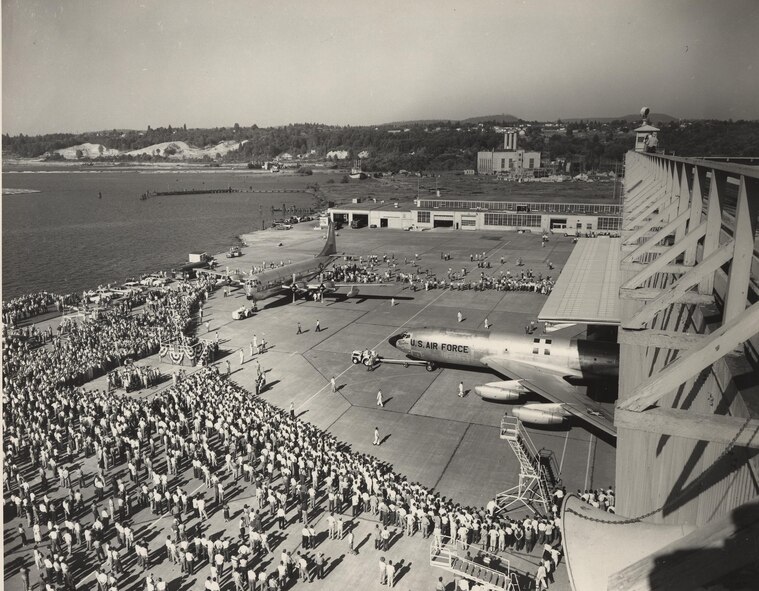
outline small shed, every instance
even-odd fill
[[[648,135],[656,132],[660,131],[659,128],[654,127],[649,124],[645,124],[640,127],[635,129],[636,137],[635,142],[635,146],[634,150],[637,152],[645,152],[645,140]]]
[[[189,255],[189,263],[197,263],[206,262],[208,258],[207,252],[190,252]]]

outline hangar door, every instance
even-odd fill
[[[476,216],[462,216],[461,221],[461,230],[475,230],[477,227],[477,221]]]
[[[452,228],[454,224],[454,220],[453,215],[435,215],[433,221],[433,228]]]

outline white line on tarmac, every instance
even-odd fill
[[[594,445],[595,437],[592,433],[590,436],[589,443],[588,458],[587,458],[585,478],[584,485],[584,490],[588,490],[589,486],[589,482],[588,484],[590,470],[591,458]]]
[[[560,475],[563,469],[563,464],[569,436],[570,430],[567,430],[564,443],[560,462],[559,469],[559,470]]]
[[[449,291],[448,289],[445,289],[437,296],[415,314],[409,318],[385,337],[378,342],[372,349],[375,349],[389,338],[395,334],[402,328],[423,312]],[[297,411],[302,408],[318,395],[324,391],[329,385],[329,383],[327,383],[310,397],[297,407]],[[344,370],[335,376],[337,379],[341,377],[354,366],[352,363]]]

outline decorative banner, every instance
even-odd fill
[[[164,345],[162,345],[159,350],[159,357],[163,358],[164,357],[167,355],[168,351],[168,347]]]
[[[172,351],[169,355],[173,363],[178,365],[182,362],[184,355],[185,354],[181,351],[177,351],[177,352]]]

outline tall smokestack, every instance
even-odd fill
[[[504,135],[504,149],[507,151],[517,151],[517,141],[518,135],[517,131],[513,130],[508,130]]]

